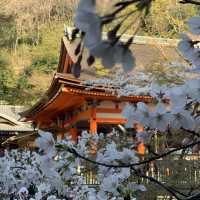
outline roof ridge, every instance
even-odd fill
[[[173,39],[169,38],[155,37],[150,36],[134,35],[136,36],[129,34],[123,34],[120,39],[122,41],[127,41],[129,38],[134,36],[132,43],[133,44],[143,44],[156,45],[169,46],[173,46],[171,47],[177,46],[177,45],[180,40],[181,39]],[[71,32],[65,32],[64,38],[71,38],[72,37],[66,37],[68,33],[69,34],[72,34],[74,28],[76,27],[68,27]],[[107,32],[103,32],[103,39],[107,39]],[[79,38],[80,36],[80,34],[78,34],[77,33],[76,38]]]

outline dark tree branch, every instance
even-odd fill
[[[157,184],[158,185],[164,189],[170,194],[173,196],[178,200],[198,200],[200,197],[200,193],[195,194],[191,196],[186,195],[179,191],[175,189],[170,186],[167,186],[161,182],[152,177],[146,175],[138,172],[138,171],[133,168],[130,168],[136,173],[134,174],[141,178],[144,178],[148,180],[153,183]],[[180,196],[184,196],[185,197],[181,198],[176,194],[182,195]]]
[[[196,136],[200,137],[200,134],[194,131],[186,129],[182,127],[181,128],[181,129],[195,136]]]
[[[19,166],[15,166],[17,167],[9,167],[12,169],[17,169],[26,170],[26,168]]]
[[[95,164],[106,167],[113,168],[128,168],[138,166],[149,163],[153,161],[157,160],[180,150],[183,150],[192,147],[197,144],[200,144],[200,140],[197,141],[186,145],[184,145],[182,146],[158,155],[140,162],[129,164],[121,164],[117,165],[111,164],[107,164],[93,160],[84,156],[79,153],[73,148],[69,148],[68,146],[64,145],[57,145],[57,147],[68,151],[68,152],[73,154],[78,157],[82,159],[92,163]]]
[[[200,193],[198,193],[196,194],[191,196],[184,199],[182,200],[196,200],[200,199]]]
[[[167,187],[169,188],[178,194],[185,197],[188,197],[190,195],[187,195],[179,191],[178,191],[177,187],[176,190],[174,187],[170,186]]]
[[[191,0],[183,0],[179,1],[181,4],[187,4],[200,5],[200,2],[199,1]]]
[[[178,200],[183,200],[180,198],[179,197],[173,189],[167,186],[161,182],[152,177],[146,175],[138,172],[138,171],[133,168],[131,168],[134,172],[134,174],[141,178],[147,179],[148,180],[153,183],[158,185],[162,188],[164,189],[170,194]]]
[[[102,25],[107,24],[111,22],[116,19],[117,19],[116,15],[118,14],[129,6],[134,4],[137,3],[138,3],[137,9],[139,10],[140,8],[140,10],[144,9],[144,8],[149,6],[151,4],[152,0],[129,0],[125,1],[119,2],[115,4],[116,10],[115,10],[111,13],[102,17],[101,20],[102,18]]]

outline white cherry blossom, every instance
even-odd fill
[[[29,193],[26,187],[22,187],[22,189],[21,187],[18,193],[20,198],[20,200],[26,200],[28,196]]]
[[[157,98],[158,99],[162,99],[164,96],[167,90],[167,88],[168,87],[159,85],[156,83],[152,83],[150,88],[149,91],[151,96]]]
[[[137,191],[138,190],[143,192],[147,190],[143,185],[130,182],[131,170],[129,167],[122,167],[118,168],[104,166],[110,164],[115,165],[139,163],[140,159],[135,151],[122,146],[111,139],[105,142],[104,137],[96,135],[92,136],[86,131],[82,133],[78,140],[78,144],[73,143],[67,138],[59,143],[62,148],[57,153],[57,159],[54,159],[55,153],[55,143],[52,133],[39,131],[40,137],[35,141],[39,148],[43,151],[43,156],[36,153],[25,152],[21,153],[17,151],[6,152],[5,157],[0,158],[0,172],[1,176],[0,185],[0,190],[7,194],[11,193],[19,193],[19,200],[25,199],[28,194],[27,188],[34,182],[36,189],[33,200],[42,200],[44,196],[48,200],[59,200],[59,196],[76,200],[122,200],[124,197],[120,189]],[[200,124],[200,120],[199,113],[191,113],[194,103],[190,107],[187,103],[200,102],[200,79],[186,81],[183,85],[169,88],[152,85],[150,92],[151,95],[156,98],[158,103],[152,112],[146,103],[141,102],[137,103],[137,107],[127,104],[122,114],[128,119],[127,127],[132,127],[134,121],[138,121],[147,128],[144,132],[137,133],[136,137],[139,142],[148,143],[149,138],[158,130],[165,133],[168,127],[178,130],[183,129],[199,132]],[[96,13],[94,0],[80,0],[75,19],[75,24],[84,34],[83,44],[89,49],[91,54],[101,59],[106,68],[110,68],[117,64],[122,64],[125,70],[128,71],[132,69],[134,65],[134,59],[129,49],[125,49],[122,43],[111,44],[109,40],[102,40],[101,35],[101,19]],[[179,48],[184,56],[191,62],[195,70],[199,71],[200,65],[200,56],[199,44],[191,40],[187,35],[183,35],[183,39],[179,44]],[[95,166],[96,174],[95,174],[98,184],[95,188],[89,188],[85,183],[85,179],[78,168],[82,169],[86,169],[81,159],[75,157],[73,153],[75,151],[82,156],[101,163]],[[200,16],[189,19],[189,25],[190,31],[194,34],[200,34]],[[139,90],[139,85],[132,87],[130,83],[121,94],[135,95],[134,91]],[[119,79],[115,80],[113,86],[120,87],[132,79],[129,77],[124,81],[119,73]],[[99,148],[95,156],[90,154],[90,146],[92,140]],[[168,98],[171,104],[169,110],[162,102],[163,98]],[[183,146],[189,144],[192,140],[187,136],[182,142]],[[195,152],[199,150],[199,145],[195,145],[192,150]],[[106,83],[110,86],[111,81],[104,79],[102,83]],[[117,136],[113,130],[112,137]],[[20,165],[20,174],[19,169],[14,168]],[[100,140],[104,140],[102,144]]]
[[[200,59],[199,57],[200,51],[198,47],[195,47],[195,42],[186,35],[184,33],[182,36],[182,40],[179,42],[178,47],[179,50],[186,59],[190,61],[191,64],[192,62],[193,67],[199,68],[197,67],[199,67],[199,63]]]
[[[53,137],[51,133],[49,132],[39,131],[40,138],[39,136],[36,140],[36,142],[37,146],[41,149],[39,150],[43,150],[45,154],[46,154],[51,157],[55,155],[55,142]]]
[[[194,101],[200,102],[200,79],[194,79],[186,81],[185,86],[188,96]]]
[[[97,43],[97,45],[92,48],[89,48],[92,55],[101,58],[101,59],[103,66],[109,69],[116,65],[117,64],[122,64],[123,67],[125,72],[132,70],[135,65],[135,60],[133,56],[131,51],[123,46],[121,43],[119,45],[118,43],[114,44],[108,41],[102,41],[101,43]]]
[[[122,65],[124,70],[124,71],[129,72],[128,71],[132,70],[135,65],[135,60],[131,51],[121,43],[115,42],[117,43],[113,43],[113,41],[106,40],[102,40],[102,33],[101,20],[100,16],[98,16],[95,10],[95,1],[89,0],[83,1],[85,0],[81,0],[78,6],[75,18],[75,26],[83,32],[84,32],[84,46],[89,49],[90,54],[101,59],[103,66],[109,69],[113,67],[118,63]]]
[[[190,32],[196,35],[199,35],[200,33],[200,16],[195,16],[197,17],[193,17],[188,20],[189,30]]]
[[[179,42],[178,47],[179,50],[186,59],[192,63],[194,69],[195,67],[196,69],[200,67],[199,65],[200,63],[200,51],[199,47],[195,47],[195,42],[190,39],[186,34],[182,34],[182,40]]]
[[[170,88],[166,91],[166,98],[167,96],[170,100],[171,105],[174,107],[178,107],[182,108],[186,105],[187,101],[187,95],[186,91],[187,91],[185,86],[183,84],[182,86],[178,86]]]
[[[81,0],[77,9],[76,15],[75,18],[75,24],[78,29],[85,33],[84,40],[84,44],[89,50],[97,45],[101,42],[101,21],[100,17],[96,14],[95,9],[95,1],[91,0]]]
[[[182,127],[187,130],[194,130],[195,128],[195,122],[193,117],[192,117],[190,112],[186,110],[184,110],[180,108],[174,108],[171,112],[172,116],[170,120],[170,126],[171,128],[180,129]]]
[[[178,47],[179,50],[185,58],[191,61],[193,58],[195,52],[194,49],[192,41],[186,34],[181,34],[181,36],[182,40],[179,42]]]
[[[138,120],[138,116],[137,109],[136,107],[130,104],[126,104],[126,105],[123,110],[123,113],[122,113],[125,118],[127,119],[127,123],[125,124],[126,128],[132,128],[133,126],[134,121],[137,121]]]
[[[157,129],[163,132],[167,130],[170,120],[171,115],[168,113],[167,112],[165,107],[162,103],[158,103],[156,106],[155,110],[152,114],[151,112],[151,121],[152,119],[150,126],[152,128]]]
[[[94,0],[80,0],[79,3],[77,10],[77,12],[81,10],[83,11],[90,12],[95,12],[96,1]]]
[[[139,161],[137,155],[136,157],[135,151],[125,148],[124,148],[122,152],[118,152],[120,156],[120,162],[129,163],[135,163]]]
[[[128,188],[133,189],[139,190],[145,192],[143,191],[147,191],[146,187],[145,186],[140,184],[141,185],[134,183],[129,183],[128,186]]]
[[[196,67],[198,66],[193,66],[191,67],[186,69],[185,72],[194,73],[200,73],[200,66]]]
[[[151,115],[148,107],[145,103],[141,102],[138,102],[140,103],[137,103],[138,119],[139,122],[145,126],[149,126],[151,122]]]
[[[110,176],[104,178],[102,183],[100,187],[102,191],[103,190],[105,192],[109,192],[114,194],[114,195],[118,196],[118,192],[117,189],[119,186],[119,176],[118,178],[117,174],[114,174]]]

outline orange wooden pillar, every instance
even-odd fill
[[[140,143],[137,147],[137,151],[140,155],[144,155],[145,153],[145,147],[144,143]]]
[[[70,128],[70,133],[71,137],[74,142],[77,142],[78,138],[78,133],[76,128]]]
[[[91,115],[89,123],[90,123],[90,134],[96,134],[97,132],[97,126],[96,113],[96,109],[94,106],[91,110]],[[97,150],[96,144],[91,140],[90,139],[90,143],[89,141],[91,147],[90,152],[92,155],[96,154]]]
[[[91,112],[90,125],[90,133],[93,134],[97,133],[97,128],[96,113],[96,108],[92,108]]]
[[[140,142],[137,147],[137,151],[140,155],[144,155],[145,153],[145,146],[143,142]],[[139,133],[144,131],[144,130],[143,126],[138,123],[135,123],[134,126],[135,130]]]
[[[97,124],[96,120],[92,119],[90,119],[90,133],[93,134],[97,133]]]

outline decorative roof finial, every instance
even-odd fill
[[[65,24],[64,25],[64,34],[66,38],[70,41],[72,41],[76,38],[78,33],[79,33],[79,30],[78,29],[74,27],[70,27]]]

